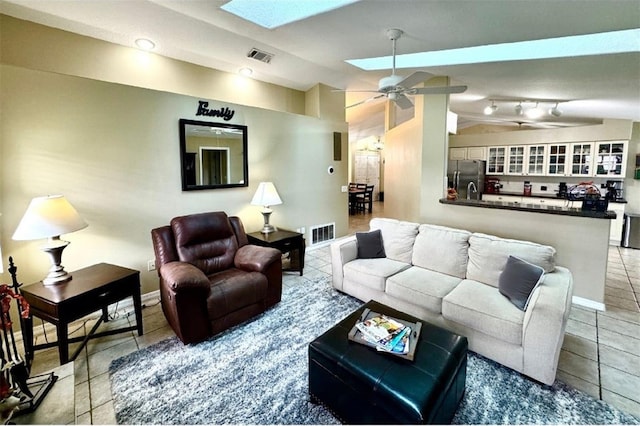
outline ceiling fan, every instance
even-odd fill
[[[369,90],[353,90],[359,92],[375,92],[380,94],[348,106],[347,109],[385,97],[393,101],[402,109],[407,109],[413,106],[412,102],[406,95],[431,94],[440,94],[463,93],[467,88],[467,86],[450,86],[415,88],[412,87],[428,79],[432,74],[422,71],[417,71],[405,78],[396,74],[396,42],[404,32],[399,29],[387,29],[387,35],[392,42],[392,53],[393,59],[391,75],[380,79],[379,86],[377,91]]]

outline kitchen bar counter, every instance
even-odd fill
[[[523,211],[537,213],[551,214],[599,219],[616,219],[617,215],[614,211],[599,212],[595,211],[584,211],[579,208],[551,206],[547,205],[533,204],[512,202],[498,201],[474,200],[461,199],[455,200],[448,200],[444,198],[438,201],[442,204],[446,204],[496,209]]]

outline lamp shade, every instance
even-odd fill
[[[282,201],[273,183],[271,182],[260,182],[260,183],[255,193],[250,205],[269,206],[282,204]]]
[[[35,197],[29,205],[23,217],[13,235],[13,240],[31,240],[55,237],[82,229],[88,226],[75,209],[62,195]]]

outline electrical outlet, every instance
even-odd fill
[[[156,269],[155,262],[155,260],[149,260],[148,263],[148,271],[152,271]]]
[[[341,186],[341,192],[344,193],[348,192],[348,187],[346,185],[342,185],[344,186]]]

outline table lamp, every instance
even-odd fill
[[[264,226],[261,232],[267,234],[275,231],[275,228],[271,225],[269,223],[270,216],[272,212],[270,206],[282,204],[282,201],[273,183],[271,182],[260,182],[257,190],[251,202],[251,205],[256,205],[263,206],[262,214],[264,218]]]
[[[61,264],[62,252],[69,242],[60,239],[60,235],[73,232],[84,228],[88,226],[71,204],[61,195],[35,197],[31,202],[13,235],[12,240],[31,240],[48,238],[48,243],[40,248],[50,256],[52,265],[47,276],[42,281],[44,285],[54,285],[63,283],[71,280],[72,276],[66,272]]]

